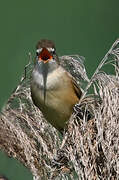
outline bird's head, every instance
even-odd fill
[[[57,54],[56,56],[56,51],[55,44],[50,40],[43,39],[39,41],[36,46],[36,67],[38,71],[41,75],[43,79],[43,83],[44,97],[44,102],[45,100],[46,93],[47,87],[47,80],[48,74],[52,72],[58,68],[59,64],[59,60]]]
[[[53,41],[45,39],[43,39],[39,41],[36,46],[36,55],[38,63],[42,63],[46,64],[46,63],[50,64],[49,63],[53,64],[53,62],[57,62],[55,63],[59,64],[59,62],[58,58],[56,54],[56,50],[55,45],[53,42]]]

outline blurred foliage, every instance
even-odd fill
[[[78,0],[74,1],[73,0],[65,1],[62,0],[58,1],[53,0],[51,1],[42,1],[38,0],[34,1],[17,1],[13,0],[9,1],[4,1],[2,0],[0,8],[0,41],[1,39],[0,48],[1,49],[0,56],[0,80],[1,84],[0,89],[1,96],[0,97],[0,109],[4,105],[11,93],[18,83],[21,75],[24,69],[24,65],[28,63],[29,59],[28,55],[29,51],[34,55],[35,45],[38,40],[42,38],[46,38],[54,40],[56,44],[58,51],[59,55],[75,54],[79,54],[85,57],[86,59],[85,63],[90,77],[93,72],[100,61],[116,38],[119,36],[119,26],[118,22],[119,14],[118,12],[119,2],[118,0],[112,1],[114,0],[97,1],[99,0],[85,1]],[[10,162],[10,167],[16,168],[16,164],[13,166],[14,162]],[[4,159],[0,158],[1,159],[0,164],[5,163]],[[6,165],[4,168],[8,166],[6,161]],[[18,179],[14,177],[13,180]],[[26,179],[23,171],[25,177],[21,179]]]
[[[32,180],[32,176],[28,169],[27,169],[20,163],[16,160],[12,158],[8,158],[3,152],[0,152],[0,175],[3,174],[10,180],[25,180],[29,179],[27,180]]]

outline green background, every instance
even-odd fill
[[[36,43],[39,39],[44,38],[50,39],[55,41],[57,49],[59,55],[78,54],[82,55],[86,58],[85,62],[89,77],[91,76],[101,59],[105,54],[108,50],[112,44],[119,36],[119,0],[93,0],[89,1],[83,0],[43,0],[33,0],[25,1],[10,0],[12,1],[1,0],[0,3],[0,84],[0,109],[4,105],[11,93],[18,83],[21,75],[24,69],[25,64],[29,62],[28,53],[31,52],[34,54],[35,48]],[[2,152],[0,155],[0,172],[5,174],[12,180],[21,180],[32,179],[30,172],[17,162],[15,160],[7,158]]]

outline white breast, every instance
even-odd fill
[[[46,89],[49,90],[53,90],[57,89],[60,85],[59,83],[61,83],[61,79],[63,75],[65,72],[65,70],[61,67],[58,68],[50,73],[48,74],[47,79]],[[44,88],[43,75],[41,74],[36,70],[34,72],[33,70],[32,79],[34,83],[36,83],[39,89],[43,89]]]

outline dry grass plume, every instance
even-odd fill
[[[59,134],[57,130],[47,123],[42,114],[39,110],[32,102],[30,94],[30,76],[32,68],[32,62],[26,69],[25,77],[22,77],[21,81],[9,99],[6,105],[3,109],[0,116],[0,149],[6,152],[9,156],[17,159],[32,172],[34,180],[55,180],[65,180],[69,179],[78,180],[115,180],[119,178],[119,38],[114,43],[101,62],[90,80],[88,79],[83,61],[83,58],[77,55],[73,56],[61,56],[61,65],[73,74],[72,75],[76,77],[78,83],[82,83],[83,94],[79,104],[75,105],[73,113],[68,123],[63,137]],[[114,68],[114,72],[113,75],[102,71],[102,68],[108,64]],[[94,92],[89,96],[88,91],[92,87]],[[85,83],[85,89],[83,86]]]

